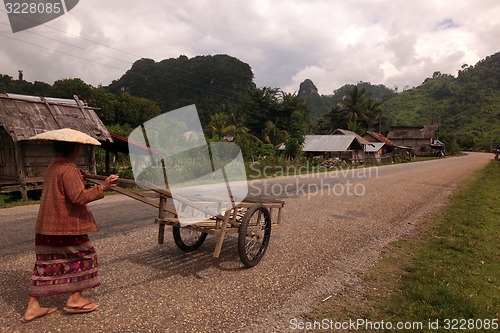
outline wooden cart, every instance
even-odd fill
[[[159,225],[158,243],[163,244],[166,225],[172,226],[173,238],[177,246],[185,252],[191,252],[196,250],[202,245],[209,234],[217,237],[214,253],[214,257],[219,257],[225,236],[232,234],[238,234],[238,253],[241,261],[247,267],[252,267],[258,264],[265,254],[269,244],[272,226],[280,225],[284,201],[259,198],[247,198],[243,201],[224,213],[213,216],[208,216],[208,219],[182,226],[177,211],[174,207],[171,191],[154,188],[147,192],[139,191],[133,191],[116,185],[113,190],[152,206],[158,208],[158,217],[153,221]],[[206,203],[180,198],[176,196],[176,200],[181,202],[183,213],[187,213],[191,208],[203,211]],[[84,175],[87,180],[96,184],[101,184],[107,177],[92,175]],[[131,180],[118,179],[118,183],[144,187],[144,185]]]

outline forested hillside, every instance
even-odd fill
[[[460,146],[466,149],[490,149],[490,143],[496,144],[500,143],[500,52],[482,60],[475,65],[463,65],[457,77],[436,72],[419,86],[401,93],[384,103],[382,107],[392,120],[393,124],[401,125],[440,124],[443,131],[454,134]]]
[[[42,82],[29,82],[20,77],[16,79],[6,75],[0,75],[0,92],[69,98],[76,94],[93,106],[101,109],[99,115],[105,124],[125,136],[131,129],[161,113],[195,103],[207,135],[215,139],[228,135],[233,136],[246,148],[247,157],[269,154],[271,150],[295,136],[299,144],[304,133],[328,133],[338,127],[347,128],[360,133],[366,130],[384,131],[395,125],[413,125],[440,124],[445,136],[453,136],[463,149],[489,149],[491,144],[500,144],[500,52],[472,65],[463,65],[457,77],[436,72],[417,87],[398,93],[384,86],[361,81],[357,84],[346,84],[328,95],[319,95],[318,90],[311,80],[306,80],[300,85],[298,93],[287,93],[276,87],[256,87],[251,66],[229,55],[198,56],[191,58],[184,56],[174,59],[166,59],[159,62],[149,59],[140,59],[120,78],[112,82],[109,87],[92,87],[79,78],[63,79],[57,81],[52,85]]]
[[[253,73],[249,65],[227,55],[189,57],[181,56],[176,59],[167,59],[157,62],[151,59],[142,59],[135,62],[131,68],[120,79],[113,81],[108,88],[110,92],[118,94],[125,92],[153,100],[159,105],[164,113],[191,104],[195,104],[204,122],[208,120],[210,115],[219,112],[231,113],[249,99],[251,90],[255,88]]]
[[[300,84],[298,95],[300,97],[306,101],[310,110],[309,114],[311,120],[315,120],[331,111],[334,106],[346,96],[348,92],[357,86],[365,91],[369,97],[378,103],[381,103],[395,96],[397,94],[392,90],[383,85],[374,85],[368,82],[360,82],[357,84],[346,84],[338,89],[333,91],[331,95],[320,95],[317,88],[310,79],[307,79]]]
[[[473,65],[464,64],[456,77],[438,72],[434,73],[419,86],[400,93],[396,93],[384,86],[361,82],[356,85],[345,85],[327,96],[318,94],[318,90],[311,80],[306,80],[300,85],[299,96],[307,101],[312,119],[318,118],[315,128],[316,133],[327,133],[330,128],[337,126],[350,127],[355,131],[362,131],[367,129],[384,131],[395,125],[414,125],[441,124],[442,136],[455,141],[464,149],[480,149],[489,150],[492,144],[500,144],[500,52],[484,59]],[[364,101],[352,106],[350,111],[346,109],[345,100],[349,101],[359,95]]]

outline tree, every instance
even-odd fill
[[[294,112],[299,112],[303,115],[302,122],[305,122],[309,109],[307,103],[295,93],[291,93],[281,92],[281,97],[279,100],[280,104],[279,105],[278,113],[275,117],[275,121],[276,125],[280,128],[290,128],[292,120],[292,116]]]
[[[51,86],[48,84],[43,82],[37,81],[33,83],[23,80],[13,80],[13,78],[7,75],[0,74],[0,92],[11,93],[23,94],[37,96],[52,96]]]
[[[288,132],[286,130],[282,130],[277,127],[271,120],[265,122],[264,127],[262,131],[263,142],[267,143],[268,144],[272,144],[276,149],[280,147],[286,140],[289,136]]]
[[[265,122],[269,120],[275,123],[276,121],[276,116],[279,112],[280,105],[279,96],[280,91],[276,88],[262,87],[264,88],[255,88],[250,91],[250,98],[243,107],[243,110],[246,116],[247,122],[247,127],[249,128],[250,132],[256,135],[261,135]]]
[[[347,129],[350,131],[360,134],[362,134],[365,130],[361,123],[355,120],[348,120],[347,125]]]
[[[241,116],[237,116],[235,113],[231,113],[228,118],[229,126],[229,134],[230,134],[236,137],[241,135],[245,135],[249,132],[249,128],[245,127],[245,123],[242,117]]]
[[[154,102],[148,99],[133,96],[127,93],[121,94],[118,99],[119,104],[115,112],[115,122],[119,124],[128,124],[134,128],[151,119],[161,114],[161,111],[158,105]]]
[[[377,120],[381,118],[381,113],[380,104],[376,102],[368,96],[364,88],[359,88],[358,86],[354,86],[351,90],[348,91],[344,99],[339,104],[340,113],[345,120],[345,125],[351,130],[360,134],[374,125],[377,124]]]
[[[315,134],[329,134],[334,130],[338,128],[346,128],[346,122],[343,116],[340,103],[338,103],[334,106],[333,106],[329,112],[321,117],[317,122],[315,130]]]
[[[456,140],[456,136],[453,134],[448,133],[444,131],[442,131],[439,136],[439,140],[445,144],[446,153],[449,155],[454,155],[460,152],[460,147],[457,142]]]
[[[259,148],[260,142],[253,137],[253,136],[246,134],[236,137],[235,142],[240,148],[242,152],[243,156],[243,158],[247,161],[254,161],[259,155],[260,150]]]
[[[116,124],[118,121],[116,117],[121,111],[119,110],[120,104],[119,100],[119,96],[108,92],[101,88],[91,90],[91,95],[88,102],[90,106],[95,107],[100,109],[97,111],[99,118],[107,125]]]
[[[302,150],[303,145],[305,141],[305,118],[303,113],[297,110],[292,113],[290,120],[290,138],[286,141],[285,154],[292,159],[299,157]]]
[[[375,101],[370,99],[368,102],[367,110],[365,115],[365,119],[367,127],[366,130],[375,130],[379,132],[383,132],[381,130],[389,127],[390,120],[382,109],[381,104]],[[359,132],[360,135],[364,133]]]
[[[92,86],[85,83],[82,79],[78,78],[73,78],[71,79],[64,79],[55,81],[52,87],[52,96],[61,98],[72,99],[75,94],[82,100],[88,101],[91,96]]]
[[[210,121],[208,126],[208,130],[212,137],[213,138],[221,138],[230,132],[232,128],[228,125],[229,118],[226,114],[222,113],[216,113],[210,116]]]
[[[359,89],[358,86],[354,86],[350,91],[348,91],[344,99],[340,103],[341,107],[341,111],[344,115],[347,121],[362,121],[365,116],[367,105],[367,100],[366,91],[363,89]]]

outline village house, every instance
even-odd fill
[[[372,163],[391,162],[394,160],[394,156],[398,149],[404,147],[400,147],[383,135],[379,133],[373,132],[366,132],[362,137],[371,143],[371,145],[365,145],[366,161]]]
[[[433,148],[438,147],[435,145],[444,146],[438,140],[440,128],[439,125],[428,125],[424,126],[398,126],[391,129],[387,135],[387,138],[399,146],[411,147],[417,156],[428,156],[433,154]]]
[[[365,163],[381,163],[383,160],[383,156],[384,156],[384,160],[388,160],[388,156],[385,156],[384,155],[383,150],[384,152],[385,143],[379,142],[374,142],[370,145],[366,145],[364,146],[365,158]]]
[[[55,129],[69,128],[80,131],[89,135],[104,144],[113,142],[112,137],[97,115],[94,109],[87,106],[75,96],[73,100],[0,93],[0,193],[21,192],[22,198],[26,200],[28,191],[38,189],[42,186],[44,173],[54,154],[51,142],[43,142],[28,140],[34,135]],[[94,146],[83,150],[75,162],[79,167],[92,173],[96,173],[96,164]]]
[[[370,142],[366,140],[359,135],[353,132],[341,129],[337,129],[331,135],[306,135],[304,144],[302,149],[308,157],[322,156],[326,158],[336,158],[354,163],[365,163],[365,153],[364,149],[365,145],[370,145]],[[280,147],[281,151],[285,149],[285,144]]]

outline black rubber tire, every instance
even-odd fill
[[[182,234],[184,232],[197,232],[193,230],[181,228],[182,227],[173,226],[172,230],[173,236],[175,243],[182,251],[187,252],[192,252],[197,250],[204,242],[208,234],[203,232],[199,232],[199,237],[194,240],[188,240],[184,237],[183,239]]]
[[[266,251],[269,244],[271,232],[271,216],[269,211],[263,204],[256,204],[249,208],[243,217],[238,232],[238,251],[241,262],[247,267],[254,267],[259,263],[265,254]],[[257,236],[254,231],[250,236],[249,232],[249,228],[259,232]]]

